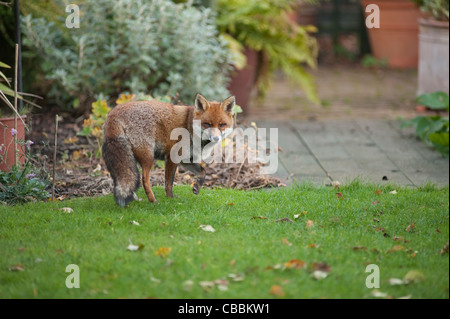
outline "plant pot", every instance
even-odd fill
[[[240,70],[236,70],[231,79],[228,89],[236,98],[236,104],[242,108],[244,114],[248,113],[248,108],[251,95],[256,80],[256,76],[258,65],[258,52],[249,48],[244,49],[244,53],[247,59],[247,63],[245,67]]]
[[[431,19],[419,19],[419,25],[420,29],[419,36],[419,58],[418,81],[418,95],[426,93],[431,93],[437,91],[443,91],[449,94],[449,22],[439,21]]]
[[[418,64],[418,31],[419,33],[418,19],[424,15],[411,0],[361,0],[366,18],[370,13],[365,12],[366,6],[370,4],[377,4],[380,10],[380,28],[368,28],[368,34],[373,56],[378,59],[386,59],[389,67],[402,69],[407,68],[416,68]]]
[[[0,118],[0,144],[1,148],[0,150],[1,154],[0,161],[0,171],[9,171],[15,163],[14,141],[14,137],[11,133],[11,129],[14,128],[14,118]],[[25,138],[25,131],[24,124],[17,118],[17,139],[23,141]],[[19,152],[19,163],[24,165],[25,159],[24,153],[22,147],[18,146]],[[22,119],[26,120],[26,116],[22,116]]]

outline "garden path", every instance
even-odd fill
[[[278,171],[275,175],[284,179],[289,183],[308,180],[320,184],[338,181],[342,183],[358,177],[372,182],[385,183],[389,182],[407,186],[420,186],[429,181],[438,185],[449,185],[449,159],[445,158],[415,137],[413,128],[401,128],[401,118],[412,118],[417,115],[414,99],[417,86],[417,77],[414,70],[369,70],[362,68],[354,68],[334,66],[320,69],[314,72],[322,102],[322,106],[316,106],[306,101],[300,90],[291,85],[280,75],[274,83],[265,101],[261,104],[254,100],[246,117],[246,121],[255,121],[258,127],[278,127],[278,141],[280,146]]]

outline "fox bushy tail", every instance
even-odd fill
[[[134,192],[140,187],[140,174],[137,166],[137,162],[129,142],[125,137],[120,137],[116,138],[108,138],[104,141],[102,149],[104,160],[114,182],[114,197],[117,204],[123,207],[125,206],[134,199]]]

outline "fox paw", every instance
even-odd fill
[[[193,189],[193,193],[196,195],[198,195],[200,191],[201,186],[196,183],[195,185],[194,183]]]

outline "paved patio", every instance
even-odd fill
[[[415,138],[412,129],[401,129],[399,121],[379,119],[345,119],[341,120],[311,121],[290,121],[286,122],[272,121],[257,121],[258,127],[278,127],[279,145],[281,149],[279,156],[279,168],[276,176],[283,178],[289,183],[293,181],[310,181],[320,184],[329,183],[333,181],[346,182],[358,177],[362,179],[379,183],[391,182],[396,184],[410,186],[422,186],[429,181],[439,185],[449,185],[449,159],[443,157],[437,152]]]
[[[393,70],[372,70],[334,66],[321,68],[314,72],[317,82],[322,105],[313,105],[306,100],[301,90],[287,83],[281,74],[277,79],[263,104],[254,100],[246,121],[255,121],[259,127],[278,127],[279,145],[282,150],[279,154],[279,168],[276,175],[290,183],[295,180],[300,182],[308,180],[320,184],[338,181],[342,183],[358,177],[367,180],[380,183],[393,183],[409,186],[421,186],[429,181],[439,185],[449,185],[449,159],[443,157],[437,152],[415,137],[413,128],[400,128],[401,118],[412,118],[418,115],[415,109],[415,94],[417,87],[417,76],[414,70],[401,71]]]

